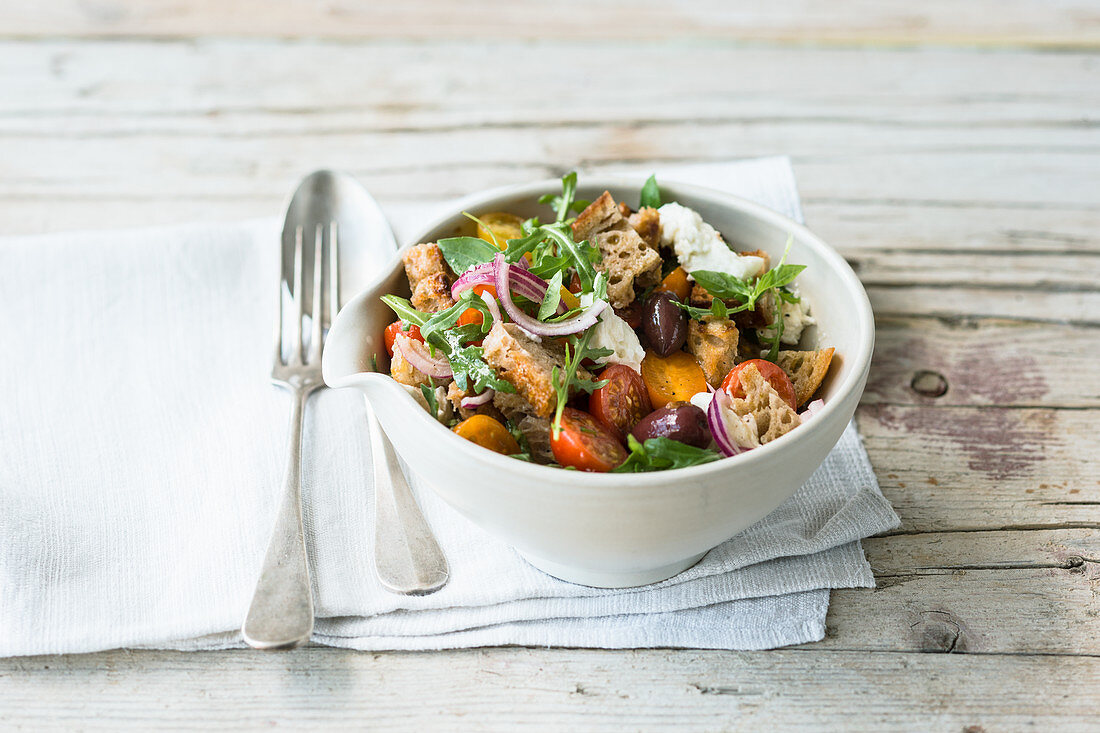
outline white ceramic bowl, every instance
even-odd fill
[[[834,446],[854,412],[866,380],[874,342],[874,326],[870,304],[861,283],[840,255],[801,225],[759,205],[715,190],[677,183],[662,183],[662,196],[694,208],[739,250],[765,249],[776,263],[789,236],[794,236],[788,263],[808,265],[796,282],[818,324],[804,333],[802,347],[834,346],[837,353],[821,393],[826,407],[809,422],[767,445],[732,458],[679,470],[638,474],[593,474],[540,466],[493,453],[459,437],[433,419],[387,374],[371,373],[371,359],[376,353],[380,370],[389,368],[381,334],[395,316],[378,298],[385,293],[409,294],[400,258],[395,258],[381,279],[345,306],[332,326],[323,357],[324,377],[329,386],[358,388],[371,400],[386,432],[401,455],[445,501],[474,522],[513,546],[535,566],[563,580],[599,587],[637,586],[666,579],[696,563],[706,552],[767,515],[800,488]],[[560,181],[550,180],[475,194],[457,203],[451,211],[431,221],[411,242],[433,241],[469,229],[461,211],[479,214],[497,210],[546,217],[549,208],[536,204],[539,195],[560,191]],[[577,197],[593,199],[606,189],[618,200],[637,203],[642,179],[591,178],[582,182]]]

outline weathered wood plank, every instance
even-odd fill
[[[879,585],[874,591],[844,590],[834,592],[827,625],[827,639],[812,649],[879,650],[972,653],[1017,653],[1100,654],[1100,642],[1095,641],[1100,627],[1100,528],[1053,530],[925,533],[872,538],[863,543]]]
[[[883,490],[903,520],[901,531],[941,531],[1039,526],[1100,526],[1100,483],[1096,474],[1095,431],[1098,416],[1096,410],[1016,409],[981,407],[950,407],[935,409],[919,406],[862,405],[857,413],[864,442]]]
[[[451,129],[485,124],[501,131],[524,126],[570,127],[615,124],[642,127],[685,121],[763,126],[779,123],[810,122],[891,127],[900,133],[970,125],[975,135],[991,127],[986,143],[1005,142],[1003,127],[1013,127],[1026,136],[1041,126],[1056,126],[1072,140],[1095,127],[1087,113],[1097,101],[1096,70],[1088,53],[1047,54],[1018,51],[982,55],[940,48],[888,52],[814,47],[774,48],[726,44],[669,44],[665,47],[632,49],[621,44],[521,43],[501,41],[488,48],[469,43],[334,44],[315,41],[243,41],[205,39],[197,42],[0,41],[0,83],[9,93],[0,98],[0,129],[54,134],[203,133],[215,128],[223,135],[245,136],[256,131],[285,135],[306,130],[351,133]],[[609,84],[599,82],[593,71],[614,68]],[[852,144],[843,136],[836,136],[833,145]],[[699,73],[712,68],[726,69],[726,74]],[[554,73],[547,73],[547,58],[552,58]]]
[[[0,15],[0,26],[8,36],[184,36],[207,35],[262,36],[322,36],[357,39],[534,38],[605,39],[610,31],[618,41],[692,37],[729,40],[825,41],[853,43],[917,43],[983,45],[1091,46],[1100,43],[1096,6],[1083,0],[1052,4],[1029,0],[1016,0],[1010,3],[976,2],[960,6],[945,0],[936,0],[916,6],[897,3],[851,2],[824,7],[801,0],[785,0],[762,6],[725,3],[715,0],[680,5],[644,0],[628,3],[595,3],[572,0],[556,3],[551,13],[541,6],[488,0],[467,3],[459,16],[452,13],[453,7],[442,0],[417,0],[383,7],[345,3],[319,7],[287,0],[270,3],[248,0],[228,5],[211,0],[175,5],[151,5],[133,0],[121,0],[105,5],[66,0],[43,7],[33,3],[10,5]]]
[[[875,354],[862,402],[866,404],[911,404],[931,406],[970,405],[1081,407],[1100,407],[1100,371],[1094,367],[1100,351],[1100,329],[996,319],[955,322],[946,322],[929,318],[894,318],[877,317]],[[1046,297],[1036,294],[1036,301]]]
[[[283,654],[248,652],[217,653],[117,652],[68,658],[48,657],[0,661],[0,708],[5,709],[5,724],[36,729],[146,729],[160,725],[197,729],[247,729],[262,726],[309,728],[364,725],[392,731],[453,730],[540,730],[574,726],[593,731],[806,729],[848,731],[894,729],[989,730],[1055,727],[1060,730],[1089,730],[1095,722],[1095,699],[1089,692],[1100,686],[1100,660],[1085,657],[830,653],[797,650],[757,653],[675,651],[635,652],[499,649],[470,652],[368,654],[310,648]],[[277,691],[258,700],[258,691]]]

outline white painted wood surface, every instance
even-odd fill
[[[589,167],[786,154],[794,160],[809,224],[848,256],[868,287],[878,319],[879,343],[859,420],[879,481],[904,520],[901,529],[865,543],[879,589],[834,592],[825,641],[796,649],[756,653],[502,649],[416,654],[364,654],[318,648],[287,654],[116,651],[84,656],[0,660],[0,728],[374,727],[399,730],[916,729],[927,730],[1090,729],[1100,711],[1100,487],[1095,434],[1100,421],[1100,19],[1096,2],[836,3],[777,2],[760,11],[742,3],[564,2],[550,6],[487,0],[457,6],[432,0],[399,3],[97,1],[0,5],[0,228],[21,233],[272,215],[298,175],[321,165],[351,170],[395,213],[474,190]],[[948,389],[939,397],[917,392],[921,371],[942,375]]]

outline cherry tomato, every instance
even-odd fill
[[[394,341],[398,333],[403,333],[407,336],[423,343],[424,340],[417,325],[411,325],[408,331],[401,331],[401,321],[399,320],[390,324],[384,331],[384,342],[388,355],[392,358],[394,351]]]
[[[627,452],[621,443],[589,413],[572,408],[566,407],[563,413],[560,434],[555,438],[551,429],[551,449],[555,459],[559,464],[591,472],[606,472],[616,467],[626,460]]]
[[[478,445],[498,453],[509,455],[519,453],[520,449],[518,443],[505,426],[497,420],[487,415],[476,414],[456,425],[452,430],[458,435]]]
[[[756,367],[764,378],[789,405],[796,410],[796,397],[793,385],[786,373],[780,367],[773,363],[762,359],[751,359],[736,366],[727,374],[720,387],[727,391],[732,397],[745,398],[746,394],[740,382],[740,372],[750,364]]]
[[[628,366],[620,364],[611,364],[600,374],[599,379],[609,381],[606,385],[594,391],[589,397],[588,406],[590,412],[598,421],[621,441],[625,443],[625,437],[643,417],[652,412],[652,406],[648,391],[640,375]]]
[[[567,290],[574,294],[580,293],[582,289],[582,284],[578,274],[574,272],[569,283]]]

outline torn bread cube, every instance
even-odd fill
[[[628,223],[650,248],[657,250],[660,243],[660,218],[657,209],[650,207],[644,207],[628,216]]]
[[[820,386],[826,376],[834,354],[835,349],[831,347],[826,349],[813,351],[779,351],[776,362],[784,371],[790,379],[794,387],[798,406],[802,405],[809,401]]]
[[[799,425],[801,421],[798,415],[767,381],[756,367],[750,364],[745,366],[739,374],[741,385],[746,394],[745,398],[732,398],[732,409],[741,418],[751,413],[754,420],[759,444],[765,444],[785,434]]]
[[[404,354],[400,348],[395,348],[390,363],[390,373],[394,380],[404,385],[416,388],[423,385],[435,388],[431,377],[417,369],[405,358]],[[399,339],[407,338],[399,335]]]
[[[560,373],[565,371],[565,353],[559,349],[533,340],[517,325],[497,322],[485,337],[483,344],[484,356],[487,363],[495,369],[500,377],[512,384],[516,390],[516,395],[523,398],[530,405],[532,414],[542,417],[549,417],[554,413],[557,402],[553,379],[553,370],[556,365]],[[590,373],[578,368],[578,377],[591,378]],[[508,416],[508,411],[498,403],[498,408]],[[503,402],[510,400],[497,391]]]
[[[691,319],[688,326],[687,347],[701,368],[708,384],[712,387],[717,388],[737,362],[738,354],[739,332],[735,324],[728,319],[722,319],[703,322]]]
[[[411,300],[413,307],[420,311],[432,313],[444,310],[456,303],[451,296],[452,275],[437,244],[433,243],[423,243],[412,247],[402,256],[412,295]]]
[[[603,260],[595,265],[596,269],[606,272],[608,277],[608,295],[613,308],[624,308],[636,298],[635,286],[642,289],[655,285],[660,281],[662,259],[656,250],[650,247],[623,216],[609,193],[605,192],[582,212],[572,226],[574,240],[579,241],[587,240],[599,249]]]

